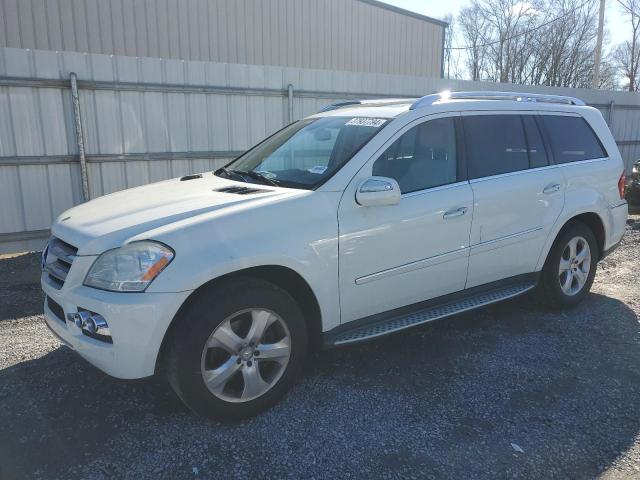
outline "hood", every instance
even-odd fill
[[[265,185],[237,182],[218,177],[210,172],[196,178],[192,176],[173,179],[126,190],[103,196],[72,208],[60,215],[52,227],[53,235],[78,248],[78,255],[96,255],[121,245],[131,238],[145,232],[174,222],[249,203],[273,200],[287,194],[301,191]]]

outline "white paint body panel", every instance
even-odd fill
[[[470,181],[474,200],[470,255],[467,288],[534,271],[541,251],[562,210],[564,202],[563,178],[557,166],[528,170]],[[553,184],[561,184],[560,190],[547,194],[543,193],[545,187]]]
[[[190,292],[166,293],[123,294],[93,289],[82,285],[86,273],[97,256],[78,257],[62,289],[56,289],[46,275],[42,275],[41,284],[44,292],[63,308],[65,313],[76,312],[78,307],[95,312],[100,312],[109,325],[114,344],[107,344],[83,335],[80,329],[71,322],[61,322],[51,311],[45,302],[44,308],[45,320],[50,329],[70,347],[91,363],[110,375],[118,378],[129,379],[141,378],[154,374],[157,355],[165,333],[174,316]]]
[[[578,163],[473,182],[463,182],[404,195],[397,206],[361,207],[355,203],[355,187],[370,174],[372,162],[394,138],[417,122],[432,116],[456,116],[464,112],[523,111],[522,103],[509,101],[451,101],[412,111],[405,107],[353,108],[323,114],[394,118],[330,179],[315,191],[252,185],[268,192],[245,196],[213,191],[228,184],[243,185],[205,173],[201,179],[182,182],[174,179],[105,196],[62,213],[52,227],[53,234],[79,249],[65,285],[57,291],[43,275],[42,289],[69,314],[81,307],[104,315],[113,334],[114,345],[101,344],[57,320],[45,307],[47,322],[60,337],[91,362],[113,376],[133,379],[153,374],[162,339],[177,311],[191,292],[212,279],[250,267],[276,265],[292,269],[309,285],[319,304],[323,332],[362,317],[520,273],[539,271],[558,231],[571,218],[584,212],[597,213],[605,228],[605,249],[617,244],[623,234],[627,207],[619,198],[616,185],[623,168],[621,157],[599,113],[592,108],[541,104],[525,106],[533,113],[560,112],[583,115],[597,132],[609,153],[609,159]],[[147,239],[163,242],[175,250],[175,259],[142,294],[102,292],[82,285],[85,274],[99,254],[132,241]],[[564,187],[555,195],[542,197],[539,193],[547,183],[560,179]],[[467,206],[466,215],[443,221],[444,211]],[[487,240],[498,240],[490,248]]]
[[[361,207],[355,203],[353,188],[348,188],[339,209],[340,237],[340,290],[342,322],[346,322],[464,289],[468,260],[469,233],[471,222],[470,214],[446,220],[442,217],[446,211],[466,206],[470,212],[473,198],[469,183],[463,183],[404,195],[398,205],[383,207]]]
[[[412,115],[395,129],[389,131],[386,140],[357,173],[346,189],[341,201],[338,216],[340,236],[339,249],[341,320],[344,323],[431,298],[462,290],[466,279],[469,249],[469,234],[471,226],[473,194],[468,181],[405,194],[398,205],[383,207],[360,207],[355,200],[356,188],[365,179],[371,176],[373,164],[388,147],[406,132],[425,121],[451,115],[427,115]],[[444,220],[444,212],[466,207],[467,213],[462,216]]]

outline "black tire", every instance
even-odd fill
[[[576,221],[566,225],[561,231],[555,241],[545,261],[537,291],[537,298],[545,305],[553,309],[571,308],[581,302],[588,294],[593,283],[599,258],[599,250],[595,236],[591,229],[583,223]],[[569,242],[576,237],[585,239],[589,247],[591,259],[586,281],[579,291],[573,295],[569,295],[562,290],[559,273],[561,259]]]
[[[177,394],[188,407],[199,415],[224,421],[251,417],[273,406],[287,393],[302,372],[308,349],[307,327],[302,312],[295,300],[284,290],[273,284],[259,279],[244,277],[234,279],[219,285],[205,287],[181,309],[171,330],[166,357],[166,370],[169,383]],[[201,363],[205,346],[211,335],[222,322],[236,314],[247,309],[264,309],[276,313],[286,325],[290,339],[290,352],[288,362],[279,377],[267,391],[259,397],[240,402],[226,401],[215,395],[207,386],[201,372]]]

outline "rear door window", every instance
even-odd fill
[[[541,120],[544,126],[545,133],[550,145],[554,160],[556,164],[561,164],[606,157],[607,155],[602,145],[591,128],[583,118],[570,116],[548,115],[542,115]]]
[[[529,169],[529,159],[526,140],[522,122],[519,115],[507,115],[487,115],[467,116],[463,117],[466,149],[468,161],[468,171],[470,179],[478,178]]]

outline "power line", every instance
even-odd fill
[[[640,16],[640,14],[635,11],[629,6],[622,2],[624,1],[620,0],[617,0],[617,3],[619,3],[621,7],[633,16]]]
[[[498,40],[479,45],[463,47],[445,47],[445,50],[467,50],[475,48],[481,48],[497,44],[502,42],[506,42],[510,40],[536,31],[559,20],[563,19],[588,5],[593,0],[586,0],[585,2],[560,16],[543,23],[533,28],[523,32],[520,32],[514,35],[503,40]]]

